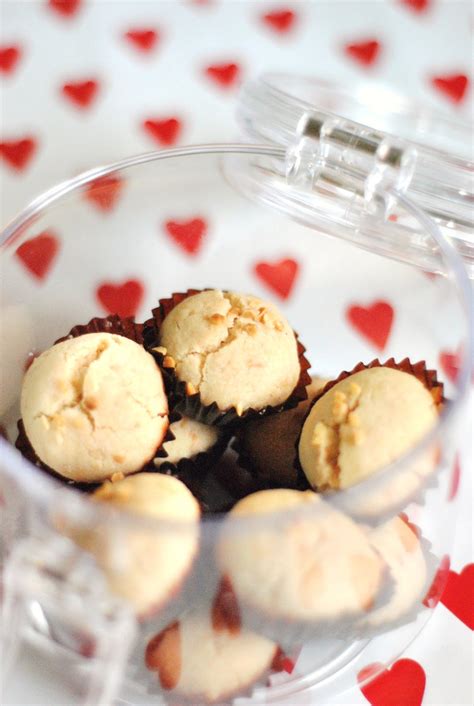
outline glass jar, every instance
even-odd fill
[[[455,521],[453,470],[470,377],[472,327],[468,276],[461,258],[409,192],[420,157],[415,148],[365,128],[363,134],[345,116],[338,122],[306,105],[282,144],[198,146],[144,154],[79,176],[38,197],[3,233],[1,243],[2,297],[2,403],[0,420],[8,440],[0,439],[0,457],[3,665],[15,690],[20,669],[29,668],[39,703],[97,704],[194,703],[266,703],[285,699],[303,704],[310,688],[312,702],[325,703],[377,673],[363,671],[376,657],[381,669],[395,660],[424,627],[441,592]],[[99,288],[105,284],[116,297],[109,307],[129,307],[131,288],[138,304],[137,320],[144,321],[160,298],[185,289],[210,287],[246,291],[277,300],[304,343],[315,374],[332,378],[374,358],[425,361],[429,369],[438,369],[441,351],[458,351],[458,375],[451,380],[444,378],[446,402],[435,427],[418,445],[394,463],[349,489],[325,494],[324,503],[247,518],[220,513],[204,515],[199,524],[145,520],[133,514],[104,509],[84,494],[39,471],[14,449],[22,377],[28,360],[75,326],[101,314]],[[289,580],[305,584],[305,564],[292,564],[293,535],[299,552],[312,552],[307,538],[345,522],[362,536],[374,537],[399,521],[416,524],[413,535],[423,575],[417,590],[398,615],[380,614],[401,588],[389,560],[364,616],[282,615],[277,597],[267,601],[268,610],[256,609],[226,588],[226,569],[259,542],[272,549],[265,557],[269,574],[277,574],[276,592]],[[189,572],[161,606],[142,612],[112,588],[111,574],[129,578],[136,570],[136,537],[142,542],[164,542],[179,552],[185,542],[195,542],[196,550]],[[368,309],[383,296],[396,312],[396,326],[379,351],[349,330],[344,315],[345,307],[355,303]],[[298,281],[289,300],[255,274],[255,264],[274,256],[300,263]],[[201,249],[169,239],[162,226],[170,221],[189,222],[198,216],[209,228]],[[317,570],[333,577],[338,557],[345,552],[345,532],[340,533]],[[152,661],[166,628],[171,652],[167,663]],[[101,551],[82,549],[78,536],[85,531],[100,539]],[[403,486],[408,476],[417,478],[400,496],[392,491]],[[252,657],[236,670],[238,649]],[[224,643],[215,642],[216,614],[224,621],[217,631]],[[242,111],[249,126],[249,92]],[[429,457],[429,473],[417,473]]]

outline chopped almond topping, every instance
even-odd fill
[[[253,320],[256,320],[256,313],[250,310],[246,310],[242,312],[242,317],[247,318],[249,318]]]
[[[327,438],[327,429],[326,425],[322,422],[318,422],[315,426],[312,436],[311,441],[311,445],[315,447],[319,447],[324,445]]]
[[[197,393],[197,391],[193,384],[189,382],[187,382],[186,385],[186,394],[189,395],[193,395]]]
[[[224,316],[223,315],[218,313],[215,313],[208,317],[210,322],[215,325],[224,324],[226,320]]]
[[[360,427],[360,419],[356,412],[350,412],[348,415],[347,420],[348,424],[352,427]]]
[[[163,362],[163,366],[167,368],[173,368],[173,370],[176,366],[176,363],[173,357],[168,355],[164,357]]]
[[[247,333],[252,336],[254,336],[256,335],[258,330],[256,325],[254,324],[246,324],[244,328]]]
[[[345,419],[348,413],[349,409],[346,395],[340,391],[336,391],[334,394],[334,399],[332,407],[332,411],[333,419],[336,424],[342,423]]]
[[[280,321],[276,321],[275,324],[275,329],[278,331],[283,331],[284,329],[283,323]]]
[[[362,389],[357,383],[350,382],[347,395],[348,395],[349,404],[352,406],[356,403],[360,396]]]
[[[96,409],[98,405],[98,400],[93,397],[89,397],[84,399],[84,404],[87,409],[92,410]]]

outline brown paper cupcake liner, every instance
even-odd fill
[[[294,464],[292,468],[295,472],[295,482],[290,484],[285,484],[274,482],[267,478],[263,478],[261,473],[257,467],[251,455],[246,448],[242,439],[237,435],[232,439],[231,447],[237,455],[237,462],[240,467],[249,473],[254,480],[259,489],[291,488],[297,490],[308,490],[310,486],[297,459],[297,454],[295,449]]]
[[[262,490],[271,488],[265,481],[252,473],[244,465],[240,464],[236,451],[234,447],[235,438],[229,446],[227,451],[213,469],[212,474],[218,484],[225,492],[228,499],[227,509],[231,509],[235,503],[250,494]]]
[[[86,324],[75,325],[68,334],[56,340],[54,345],[63,341],[78,337],[85,334],[101,332],[121,335],[134,341],[143,346],[143,325],[135,322],[133,317],[123,318],[117,315],[111,315],[104,318],[95,317]],[[41,461],[34,450],[27,437],[22,419],[18,423],[18,435],[15,446],[25,458],[42,471],[51,476],[65,485],[72,487],[82,492],[91,493],[103,483],[85,483],[71,480],[64,477]],[[170,431],[169,426],[160,445],[153,455],[153,459],[159,450],[165,442],[173,440],[174,436]],[[150,461],[132,473],[136,473],[150,469]]]
[[[357,508],[358,499],[352,500],[358,492],[358,484],[341,490],[335,489],[324,491],[325,500],[331,502],[336,506],[359,521],[364,521],[371,525],[380,523],[399,513],[411,502],[422,502],[425,491],[437,485],[437,463],[433,462],[433,472],[425,476],[419,476],[419,484],[415,490],[398,499],[392,497],[392,502],[382,506],[375,512],[367,511],[362,508]],[[344,371],[337,377],[326,384],[317,394],[310,405],[303,421],[302,428],[314,405],[320,399],[338,383],[361,371],[373,368],[386,367],[413,375],[420,381],[431,394],[440,413],[445,402],[443,383],[437,379],[437,371],[428,369],[424,360],[413,364],[407,357],[397,363],[393,357],[383,363],[376,359],[367,364],[360,362],[350,371]],[[298,469],[304,474],[299,458],[298,451],[301,431],[295,445]],[[360,483],[370,483],[370,476],[369,476]]]
[[[259,410],[250,408],[239,414],[235,407],[222,411],[215,402],[208,405],[203,404],[199,392],[188,394],[186,383],[178,379],[173,368],[164,366],[166,356],[156,349],[160,347],[159,338],[159,330],[165,318],[176,306],[189,297],[208,290],[190,289],[183,293],[174,293],[168,298],[159,300],[159,306],[152,310],[153,317],[145,322],[143,334],[147,350],[154,355],[164,373],[167,385],[167,389],[173,400],[173,407],[181,413],[203,423],[218,426],[237,425],[247,420],[279,412],[294,407],[307,398],[306,387],[311,381],[308,371],[310,364],[305,355],[306,350],[295,332],[300,368],[300,374],[297,384],[289,397],[284,403],[274,406],[268,405]]]
[[[121,335],[130,339],[143,346],[143,324],[136,323],[132,317],[123,318],[117,315],[111,315],[104,318],[95,317],[86,324],[82,325],[75,325],[68,334],[55,341],[55,344],[69,339],[78,337],[85,334],[94,333],[108,333]]]

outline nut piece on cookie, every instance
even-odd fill
[[[268,405],[277,405],[286,401],[296,387],[300,374],[300,365],[295,335],[288,323],[274,305],[253,296],[215,290],[209,290],[190,296],[173,308],[163,321],[160,331],[160,343],[175,362],[175,371],[179,380],[185,382],[193,392],[199,392],[203,404],[208,405],[214,402],[222,412],[234,407],[244,411],[250,408],[262,409]]]
[[[300,464],[311,486],[320,490],[343,489],[355,484],[397,459],[415,445],[435,425],[438,415],[437,407],[430,392],[414,375],[387,367],[374,367],[353,374],[337,383],[315,402],[304,423],[298,447]],[[420,461],[415,471],[421,474],[427,474],[433,466],[433,453]]]
[[[244,466],[255,473],[262,480],[287,487],[294,487],[298,482],[298,473],[296,467],[296,444],[304,418],[310,404],[314,397],[328,381],[314,376],[311,383],[307,388],[308,399],[302,402],[295,408],[284,411],[279,414],[266,417],[249,422],[240,429],[237,434],[241,453],[241,460]]]
[[[327,504],[312,491],[301,491],[286,489],[257,491],[239,501],[228,515],[217,550],[218,563],[223,574],[228,577],[240,604],[257,611],[268,620],[279,619],[291,621],[324,622],[362,615],[371,608],[380,588],[384,564],[370,546],[366,533],[353,521]],[[236,524],[242,517],[253,522],[251,531]],[[265,516],[270,513],[280,513],[273,518]]]
[[[162,441],[168,426],[168,406],[161,373],[153,358],[142,346],[123,336],[107,333],[90,333],[66,340],[45,351],[33,363],[25,375],[21,397],[21,412],[26,435],[39,459],[53,470],[66,478],[80,482],[99,482],[118,472],[126,474],[139,470],[152,458]]]
[[[198,502],[184,484],[176,478],[157,473],[139,473],[114,482],[107,481],[91,496],[93,501],[129,513],[130,517],[123,517],[118,524],[117,518],[104,514],[104,519],[98,518],[94,527],[68,527],[67,532],[77,544],[94,556],[100,568],[104,571],[110,590],[131,603],[140,617],[158,611],[179,589],[185,577],[189,572],[198,549],[200,508]],[[140,524],[133,515],[146,519],[161,521],[164,525],[154,527],[152,522]]]
[[[230,698],[247,689],[269,669],[277,652],[277,645],[266,638],[242,628],[239,632],[223,629],[216,629],[210,615],[203,612],[188,613],[178,622],[174,623],[150,640],[146,650],[145,662],[148,669],[156,672],[162,688],[195,703],[227,702]]]

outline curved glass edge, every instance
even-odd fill
[[[456,385],[456,395],[439,418],[438,422],[420,442],[397,460],[352,487],[326,497],[336,506],[348,508],[365,493],[383,483],[387,476],[400,470],[429,448],[440,434],[455,421],[456,416],[467,399],[474,362],[473,357],[474,314],[471,304],[471,285],[463,263],[457,252],[444,237],[436,224],[409,199],[392,189],[389,194],[402,203],[404,207],[415,215],[437,243],[453,274],[465,309],[468,328],[468,337]],[[52,203],[96,179],[129,168],[164,159],[184,157],[190,155],[222,155],[231,153],[285,157],[285,149],[266,145],[212,144],[149,152],[87,171],[48,190],[31,202],[0,234],[0,247],[4,246],[16,233]],[[25,493],[41,503],[49,501],[53,492],[65,494],[89,513],[98,513],[98,507],[77,490],[62,485],[58,480],[44,476],[6,441],[0,438],[1,471],[21,485]],[[287,522],[293,517],[309,516],[322,512],[317,507],[298,507],[292,510],[274,512],[257,517],[237,517],[228,522],[237,531],[266,524],[269,520]],[[111,521],[120,521],[135,526],[167,528],[174,531],[184,530],[191,523],[167,521],[141,517],[126,511],[117,512],[113,509],[100,506],[100,513],[103,522],[106,514]],[[222,525],[222,518],[204,517],[204,523],[208,526],[213,524]]]

